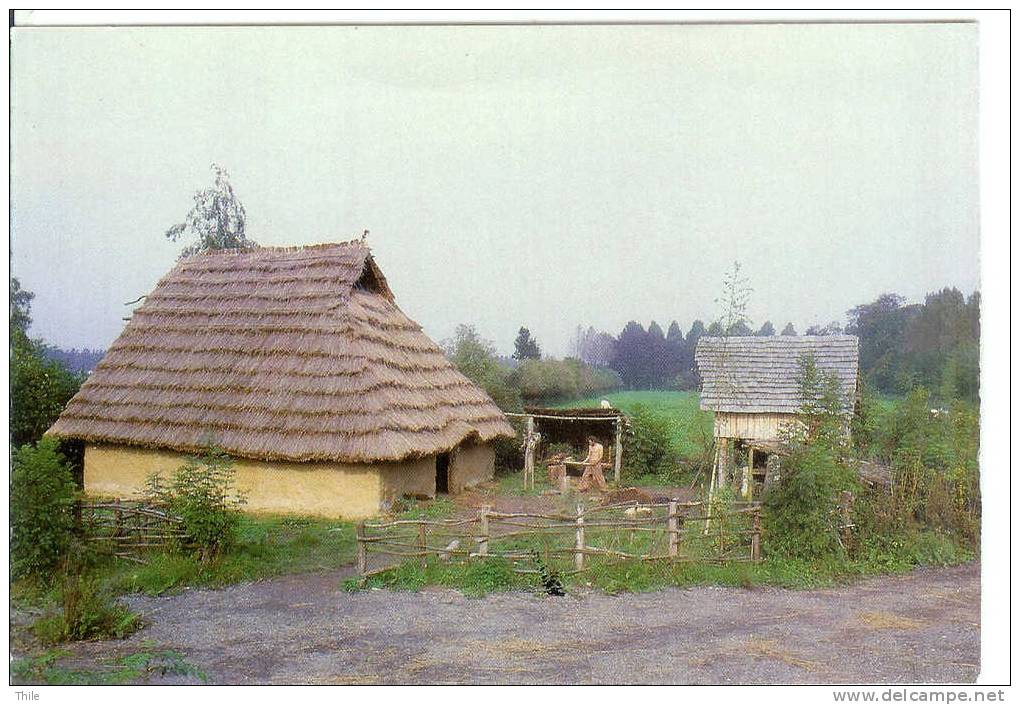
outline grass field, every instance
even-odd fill
[[[644,390],[646,391],[624,391],[558,404],[559,408],[580,407],[597,407],[602,399],[608,400],[612,405],[628,414],[632,414],[640,407],[660,415],[669,420],[672,430],[673,439],[677,449],[683,457],[691,457],[697,453],[705,439],[710,440],[712,436],[713,412],[699,410],[699,393],[691,391]]]

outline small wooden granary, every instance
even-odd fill
[[[837,335],[833,336],[777,336],[703,337],[699,339],[695,359],[702,382],[700,409],[714,411],[714,428],[717,482],[723,483],[734,462],[734,444],[748,455],[742,487],[745,494],[750,494],[754,480],[764,481],[768,456],[776,451],[783,427],[796,422],[803,403],[799,380],[803,356],[812,356],[820,373],[827,376],[834,375],[838,381],[841,395],[847,400],[847,424],[858,395],[858,340],[856,336]]]
[[[238,486],[247,493],[248,509],[349,517],[373,516],[399,495],[433,495],[438,491],[455,491],[494,476],[493,439],[514,434],[505,417],[486,394],[454,368],[437,345],[398,308],[386,280],[363,241],[301,247],[214,251],[183,258],[157,285],[48,433],[84,443],[84,486],[88,494],[127,497],[138,494],[150,472],[170,472],[211,441],[234,457]]]

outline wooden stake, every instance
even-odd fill
[[[584,552],[585,548],[584,539],[584,505],[579,502],[576,506],[576,533],[574,561],[576,570],[583,570],[584,566]]]
[[[670,557],[676,557],[678,553],[679,534],[678,529],[678,518],[677,514],[678,508],[678,503],[676,499],[669,501],[668,516],[669,546],[669,553]]]
[[[427,557],[426,528],[426,523],[423,521],[418,524],[418,544],[421,555],[420,562],[422,569],[426,569]]]
[[[481,536],[478,547],[478,555],[484,557],[488,555],[489,525],[489,517],[488,519],[489,510],[489,506],[484,506],[479,512],[479,519]]]
[[[622,460],[622,423],[620,419],[617,419],[615,426],[614,459],[614,482],[619,485]]]
[[[365,528],[364,521],[360,521],[357,526],[357,568],[360,576],[365,576],[367,570],[366,565],[367,559],[366,555]]]

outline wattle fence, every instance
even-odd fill
[[[711,506],[705,503],[672,501],[661,503],[631,503],[588,507],[577,503],[574,513],[501,513],[484,506],[472,517],[437,520],[423,518],[360,522],[357,528],[357,570],[362,577],[394,567],[391,560],[379,567],[369,568],[371,555],[394,556],[404,560],[415,559],[424,567],[431,560],[449,561],[500,558],[510,561],[516,573],[540,573],[536,558],[548,565],[572,559],[572,568],[560,572],[581,572],[597,561],[756,562],[761,560],[761,508],[759,503],[739,502]]]
[[[144,554],[152,549],[166,549],[185,539],[183,523],[180,518],[157,507],[145,503],[113,500],[101,502],[86,502],[81,504],[79,526],[85,539],[103,551],[124,559],[145,564]]]

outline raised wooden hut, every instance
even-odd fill
[[[134,313],[123,332],[48,433],[84,443],[84,487],[88,494],[124,497],[137,496],[150,472],[168,472],[182,465],[182,454],[198,452],[211,441],[234,457],[238,486],[247,493],[248,509],[354,518],[375,515],[397,496],[453,492],[494,476],[493,440],[514,432],[489,397],[453,367],[439,347],[396,306],[391,290],[365,244],[357,241],[304,247],[214,251],[181,259]]]
[[[764,482],[768,457],[776,452],[783,427],[795,422],[803,405],[799,380],[802,357],[812,355],[820,373],[838,378],[841,395],[847,400],[847,424],[858,395],[858,340],[855,336],[838,335],[834,336],[794,336],[700,337],[694,357],[702,380],[700,409],[714,411],[714,433],[716,449],[716,481],[721,484],[728,479],[727,473],[735,463],[734,452],[746,452],[745,473],[741,483],[745,495],[752,492],[755,481]]]

